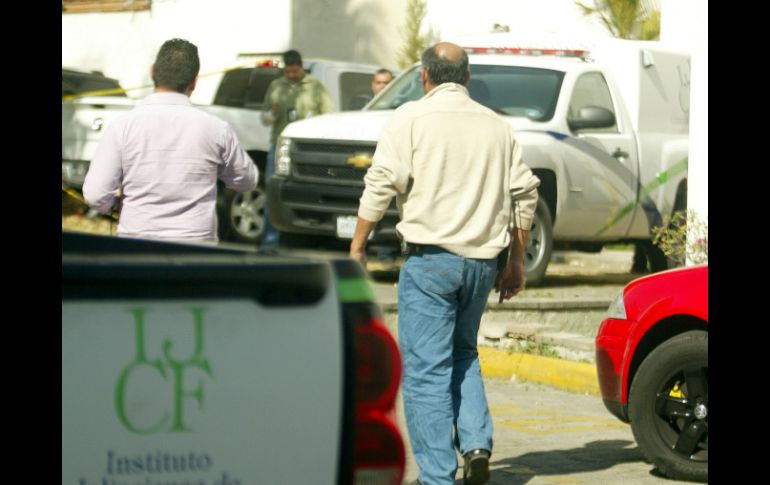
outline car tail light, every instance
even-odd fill
[[[354,452],[353,483],[357,485],[395,485],[400,484],[403,477],[405,462],[405,452],[400,433],[393,421],[386,416],[370,416],[356,422],[356,440]]]
[[[356,368],[357,385],[356,390],[356,413],[365,412],[370,409],[379,410],[388,410],[393,408],[398,389],[401,372],[400,355],[396,344],[384,323],[381,319],[373,319],[366,325],[360,325],[355,330],[355,344],[357,357]]]
[[[335,270],[337,274],[337,290],[342,306],[345,355],[350,357],[343,369],[345,376],[342,438],[338,483],[342,485],[400,485],[405,468],[405,451],[404,442],[395,420],[395,404],[401,377],[401,357],[396,343],[382,318],[380,310],[374,302],[374,293],[364,269],[359,263],[349,259],[334,260]]]
[[[395,402],[401,375],[400,353],[394,340],[381,318],[375,317],[357,323],[355,330],[356,377],[355,390],[355,442],[353,454],[353,483],[358,485],[401,484],[405,465],[405,449],[400,433],[394,421],[395,413]]]

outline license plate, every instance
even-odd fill
[[[337,237],[344,239],[352,239],[354,234],[357,221],[357,216],[337,216],[337,225],[336,229]],[[369,239],[371,240],[374,234],[373,230],[369,235]]]

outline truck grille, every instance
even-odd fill
[[[292,163],[293,167],[292,176],[296,181],[314,182],[328,184],[363,187],[363,178],[369,166],[358,167],[349,163],[349,159],[356,155],[364,155],[370,158],[375,151],[376,145],[347,144],[333,141],[328,142],[318,141],[306,142],[299,141],[292,144]]]
[[[377,145],[344,144],[337,142],[324,143],[322,142],[298,142],[294,145],[297,152],[309,152],[332,153],[344,155],[351,155],[360,152],[367,152],[372,154]]]
[[[367,169],[358,169],[354,167],[342,166],[314,165],[301,164],[297,164],[295,172],[296,178],[308,178],[325,179],[330,178],[332,179],[357,181],[362,182]]]

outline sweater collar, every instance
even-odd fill
[[[445,93],[461,93],[469,97],[469,93],[466,87],[460,84],[456,83],[449,82],[447,83],[443,83],[437,86],[428,93],[424,95],[422,99],[427,99],[434,96],[439,96]]]

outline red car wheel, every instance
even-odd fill
[[[704,331],[688,331],[666,341],[650,353],[640,366],[633,380],[629,396],[629,415],[634,436],[642,452],[660,471],[671,478],[704,481],[708,480],[708,333]]]

